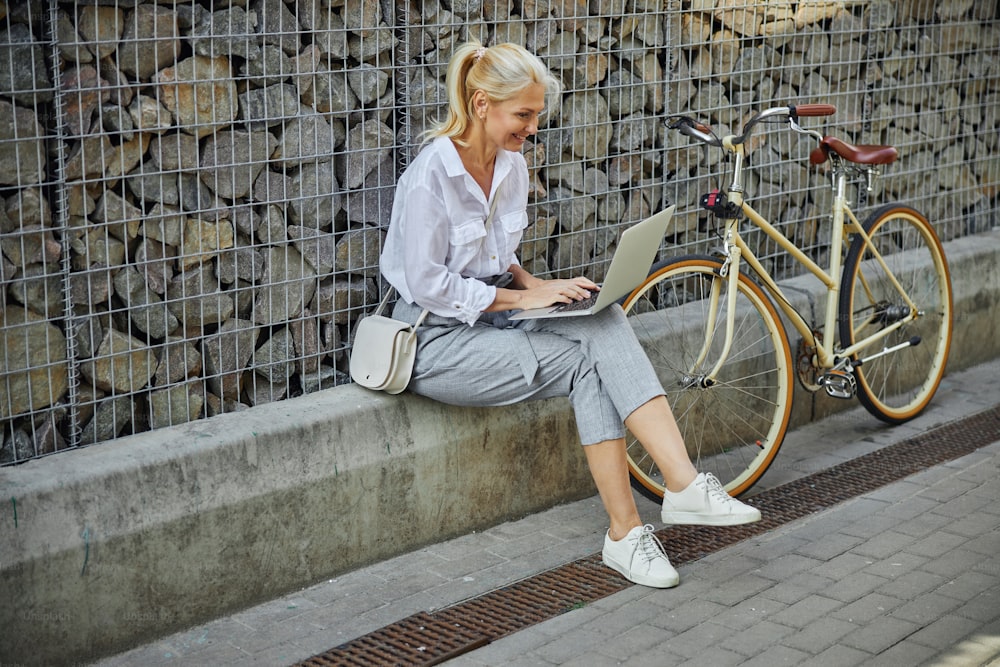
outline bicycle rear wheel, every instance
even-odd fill
[[[859,234],[852,242],[845,260],[838,315],[841,341],[845,347],[898,322],[910,314],[911,309],[891,279],[887,269],[912,301],[919,315],[855,357],[865,358],[884,349],[919,339],[918,343],[867,361],[855,370],[859,400],[871,414],[888,423],[902,423],[918,415],[930,402],[942,379],[949,352],[952,327],[952,301],[950,279],[943,249],[932,227],[922,214],[906,206],[891,203],[875,211],[862,226],[885,261],[885,267],[873,255],[871,249]]]
[[[694,465],[699,471],[713,473],[732,496],[744,492],[760,479],[777,454],[787,429],[792,397],[793,370],[787,335],[773,306],[763,290],[745,274],[739,275],[734,334],[731,349],[714,383],[703,382],[705,376],[718,361],[725,339],[728,280],[719,276],[722,262],[709,256],[686,256],[657,264],[647,279],[626,298],[623,306],[660,379]],[[663,476],[640,442],[627,434],[628,463],[633,487],[652,500],[663,497]],[[712,290],[719,298],[714,325],[709,329]],[[708,341],[707,354],[701,354]]]

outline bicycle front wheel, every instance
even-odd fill
[[[918,415],[930,402],[942,379],[949,352],[952,328],[952,297],[949,273],[943,249],[932,227],[923,215],[908,207],[891,204],[876,210],[863,226],[872,243],[870,247],[859,234],[853,240],[845,260],[839,308],[840,341],[845,348],[900,322],[914,313],[916,317],[859,352],[854,358],[867,359],[855,370],[859,400],[871,414],[888,423],[902,423]],[[882,257],[885,265],[872,253],[873,246]],[[899,350],[873,356],[899,345]]]
[[[720,359],[725,341],[729,280],[720,276],[721,262],[709,256],[686,256],[655,265],[648,278],[627,297],[623,306],[663,385],[692,462],[700,472],[712,472],[731,495],[740,495],[760,479],[778,452],[789,422],[793,376],[790,347],[778,315],[763,289],[743,273],[739,275],[733,338],[727,357],[713,381],[706,376]],[[633,487],[652,500],[663,498],[663,476],[641,443],[628,433],[627,438],[628,463]]]

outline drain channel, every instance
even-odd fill
[[[432,613],[417,613],[299,663],[303,667],[392,665],[415,666],[436,665],[518,631],[627,588],[633,584],[602,564],[600,554],[594,554]],[[761,510],[764,518],[755,524],[732,527],[673,526],[657,531],[674,565],[692,562],[714,552],[931,467],[959,457],[1000,439],[1000,405],[962,420],[951,422],[906,440],[755,495],[747,501]]]

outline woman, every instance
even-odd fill
[[[501,44],[488,48],[474,42],[458,47],[449,65],[446,83],[449,97],[447,118],[429,132],[428,143],[400,179],[380,265],[382,274],[400,293],[393,317],[413,323],[425,307],[431,311],[418,331],[418,349],[410,391],[439,401],[464,406],[497,406],[556,396],[569,396],[588,464],[611,523],[603,547],[603,562],[637,584],[665,588],[678,584],[678,576],[649,526],[642,526],[629,483],[624,436],[625,425],[640,440],[665,476],[664,522],[733,525],[759,520],[760,512],[728,496],[714,477],[696,473],[661,387],[621,308],[616,305],[591,316],[509,322],[510,311],[586,299],[598,286],[585,277],[547,281],[535,277],[520,266],[515,253],[527,223],[528,171],[521,150],[527,138],[535,134],[547,99],[558,95],[559,85],[538,58],[517,45]]]

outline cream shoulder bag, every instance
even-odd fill
[[[350,359],[350,375],[355,382],[370,389],[384,391],[390,394],[397,394],[403,391],[410,381],[415,360],[417,343],[416,332],[429,312],[425,308],[414,325],[381,315],[396,290],[390,287],[374,314],[361,319],[356,329]],[[488,234],[497,200],[495,196],[485,223]]]

